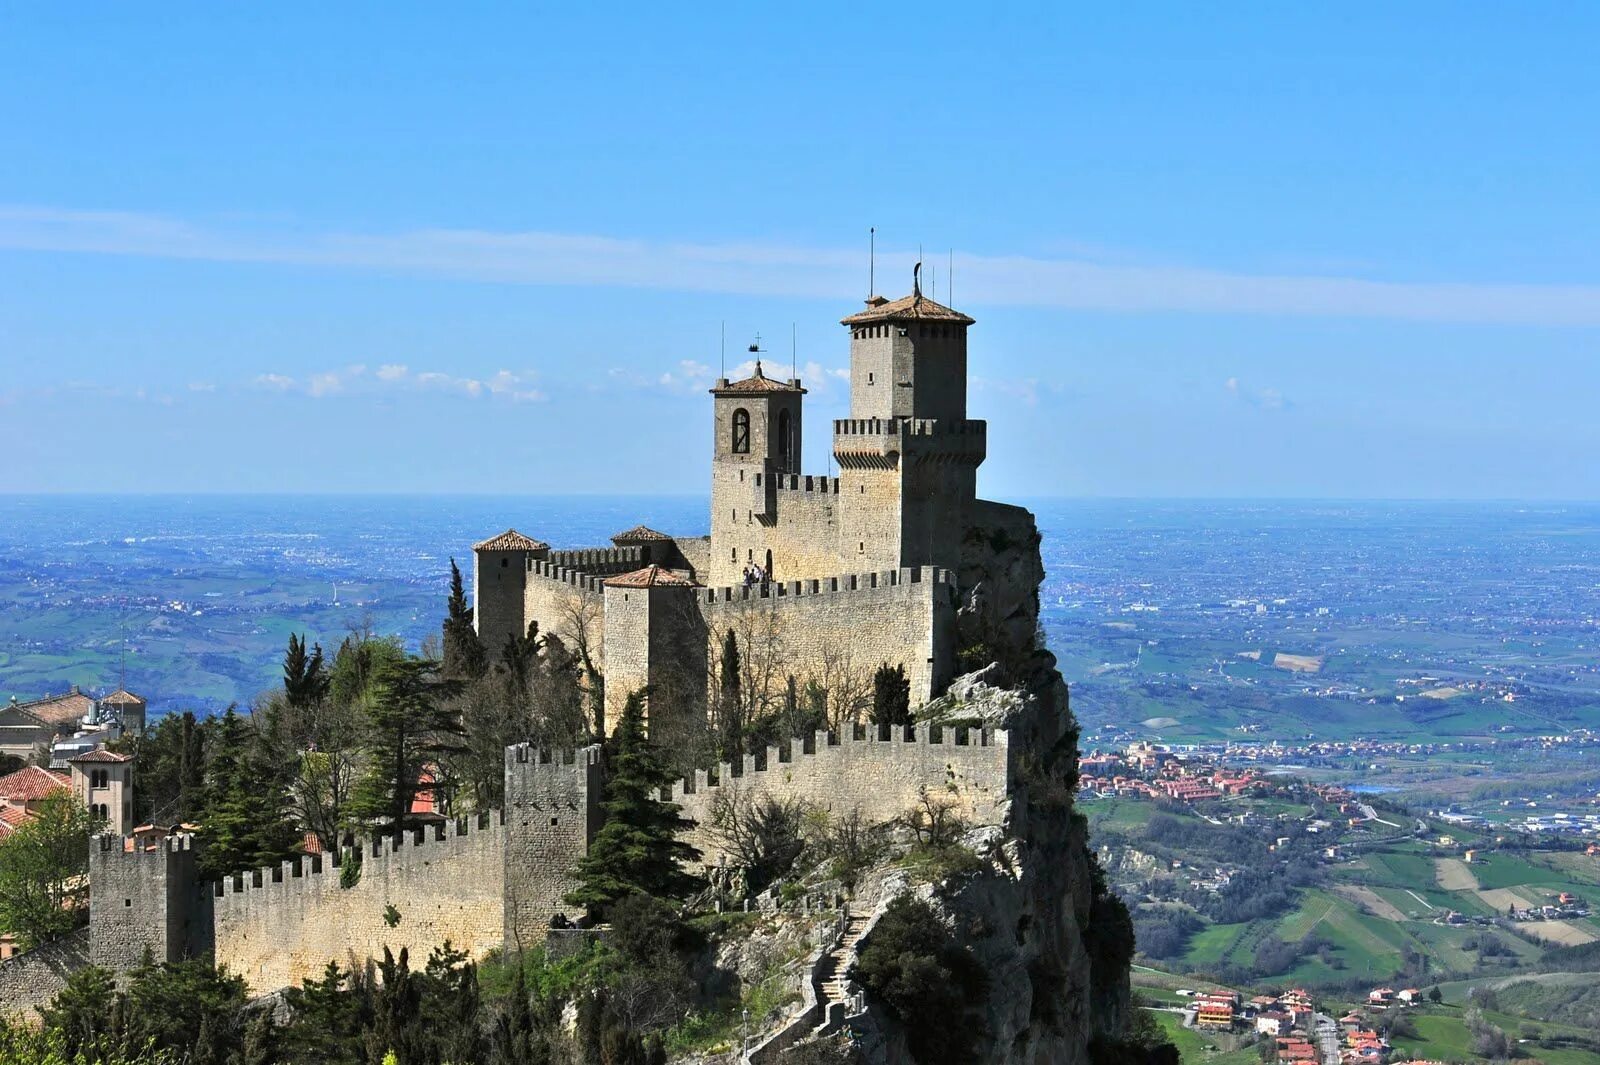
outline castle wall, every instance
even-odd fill
[[[697,772],[694,780],[674,784],[669,797],[698,825],[688,836],[709,864],[715,864],[724,851],[710,827],[717,794],[733,794],[741,801],[769,796],[801,800],[840,818],[858,809],[869,824],[880,824],[907,813],[918,801],[923,790],[955,804],[955,810],[972,825],[1000,823],[1008,784],[1008,738],[1004,730],[942,729],[924,725],[906,729],[866,727],[862,738],[818,732],[812,740],[768,748],[762,760],[747,754],[737,776],[732,765],[722,763],[714,783],[706,771]]]
[[[80,929],[64,937],[0,962],[0,1017],[19,1023],[36,1024],[39,1019],[35,1009],[47,1006],[65,986],[71,974],[90,965],[88,929]]]
[[[677,537],[674,541],[675,548],[685,567],[690,570],[696,579],[704,583],[710,573],[711,561],[711,537]]]
[[[307,856],[270,868],[235,875],[207,888],[214,893],[215,961],[244,978],[255,993],[266,993],[321,974],[329,960],[345,966],[381,956],[385,945],[396,954],[408,947],[414,968],[422,966],[432,948],[446,941],[478,957],[501,945],[503,933],[504,833],[497,817],[486,816],[482,821],[415,830],[400,838],[371,841],[366,845],[358,883],[342,889],[340,870],[327,856]],[[384,918],[390,905],[400,914],[392,929]]]
[[[853,564],[841,561],[838,515],[840,486],[839,479],[816,475],[751,472],[755,492],[773,501],[770,516],[763,518],[759,511],[739,510],[737,516],[713,513],[713,522],[720,521],[707,581],[714,586],[739,583],[745,567],[753,563],[766,566],[769,551],[772,563],[770,574],[776,580],[812,579],[835,575]]]
[[[736,634],[771,633],[784,673],[793,672],[802,684],[807,676],[820,676],[826,662],[866,677],[880,664],[904,665],[910,680],[913,704],[924,702],[951,677],[955,612],[952,575],[947,571],[925,567],[751,586],[701,590],[700,603],[709,639],[715,644],[731,628]]]
[[[573,871],[599,827],[603,772],[598,745],[577,751],[553,752],[521,745],[508,749],[506,763],[505,870],[500,903],[501,939],[508,952],[542,945],[552,917],[559,912],[575,917],[582,911],[565,905],[563,897],[579,885]]]
[[[573,652],[577,648],[579,629],[583,630],[597,669],[605,672],[603,577],[534,559],[529,563],[523,600],[524,632],[527,621],[538,620],[541,633],[555,633]],[[638,549],[631,549],[636,559]]]

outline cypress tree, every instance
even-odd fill
[[[903,665],[891,667],[885,662],[874,674],[873,685],[874,689],[871,719],[877,725],[903,726],[912,724],[913,719],[910,707],[910,692],[909,681]]]
[[[719,713],[720,736],[724,759],[731,762],[740,760],[743,754],[742,688],[742,663],[736,635],[730,627],[724,638],[720,666]]]
[[[488,668],[488,653],[475,630],[473,608],[467,606],[461,572],[453,557],[450,561],[451,575],[451,588],[447,603],[447,615],[443,628],[443,655],[442,672],[446,677],[465,680],[482,676]]]
[[[672,777],[646,736],[644,719],[645,693],[638,690],[628,696],[615,736],[611,776],[607,783],[604,804],[605,822],[576,868],[580,886],[566,897],[568,904],[585,906],[601,914],[614,902],[636,892],[663,898],[682,898],[700,886],[698,879],[684,871],[680,863],[699,859],[700,852],[677,835],[695,824],[679,815],[677,807],[656,798]]]

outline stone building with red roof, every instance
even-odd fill
[[[938,695],[952,677],[957,646],[1029,643],[1037,620],[1036,525],[1026,509],[979,499],[976,479],[987,450],[986,422],[968,416],[968,334],[975,320],[916,291],[895,301],[873,295],[863,309],[842,319],[849,342],[850,416],[831,422],[829,473],[803,473],[804,403],[808,392],[798,377],[770,374],[759,356],[746,376],[718,379],[710,390],[712,427],[710,536],[675,536],[641,524],[615,534],[609,547],[560,549],[512,527],[474,545],[473,591],[476,629],[491,654],[536,622],[604,674],[608,715],[635,689],[698,688],[701,706],[713,660],[728,631],[747,634],[781,660],[781,674],[855,692],[880,664],[904,665],[918,703]],[[840,717],[851,717],[858,707],[840,706]]]

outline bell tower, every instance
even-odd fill
[[[712,555],[708,585],[736,585],[746,564],[764,560],[768,540],[762,529],[776,520],[776,477],[799,474],[802,436],[802,400],[806,392],[797,377],[784,381],[766,377],[759,359],[752,376],[736,382],[722,377],[710,391],[714,398],[714,443],[711,520]]]

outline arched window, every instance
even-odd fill
[[[790,464],[792,445],[790,413],[786,410],[781,410],[778,417],[778,450],[781,463],[787,468]]]
[[[734,411],[732,423],[732,452],[741,454],[748,453],[750,449],[750,415],[747,409],[739,408]]]

